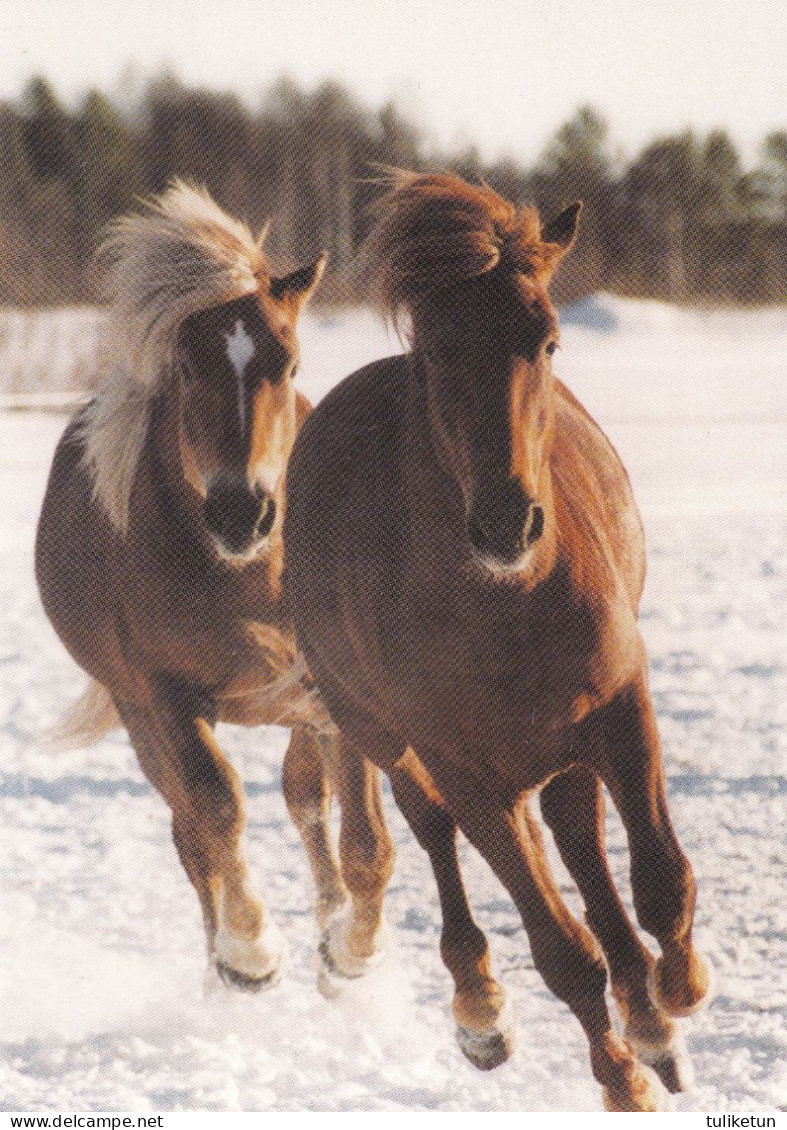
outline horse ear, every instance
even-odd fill
[[[575,202],[562,211],[559,215],[542,228],[541,237],[544,242],[554,244],[561,248],[564,254],[570,249],[574,242],[578,230],[579,218],[582,208],[582,202]]]
[[[281,278],[273,279],[270,285],[270,293],[276,299],[291,306],[296,315],[316,289],[323,274],[327,260],[327,253],[323,253],[316,261]]]

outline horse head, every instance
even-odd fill
[[[297,429],[295,378],[299,357],[296,327],[299,312],[316,287],[324,268],[325,256],[279,279],[262,275],[257,291],[190,315],[181,325],[177,342],[177,357],[182,378],[181,449],[185,474],[203,500],[202,511],[206,526],[221,557],[243,559],[253,556],[274,528],[281,499],[284,472]]]
[[[376,233],[381,271],[381,296],[391,314],[406,308],[412,324],[413,372],[422,387],[429,432],[438,461],[457,486],[463,502],[467,550],[479,564],[497,574],[515,570],[520,576],[537,567],[538,549],[554,539],[554,518],[549,464],[554,422],[554,381],[550,360],[557,346],[558,320],[547,291],[551,275],[574,241],[581,206],[574,203],[543,229],[534,208],[516,209],[486,186],[473,187],[451,176],[426,175],[403,180],[388,199],[386,214]]]

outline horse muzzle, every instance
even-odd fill
[[[500,494],[480,500],[474,504],[467,519],[467,532],[470,543],[477,554],[497,565],[509,567],[518,562],[543,535],[545,524],[544,509],[527,497],[518,482],[512,478]]]
[[[209,486],[203,506],[203,515],[206,526],[221,554],[232,557],[246,557],[259,546],[272,529],[276,516],[276,504],[274,499],[265,489],[258,485],[251,486],[244,480],[224,478],[219,478]]]

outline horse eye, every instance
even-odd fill
[[[549,341],[545,347],[545,353],[551,357],[555,352],[558,344],[554,341]]]

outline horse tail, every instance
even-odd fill
[[[337,729],[312,677],[305,657],[297,648],[293,640],[273,626],[255,622],[247,625],[247,633],[260,650],[266,664],[269,681],[261,690],[255,687],[251,693],[257,706],[265,708],[270,714],[272,723],[287,726],[301,725],[325,737],[337,734]]]
[[[54,749],[69,750],[94,745],[110,731],[123,725],[107,688],[96,680],[91,679],[83,693],[64,713],[60,719],[46,734],[47,744]]]

